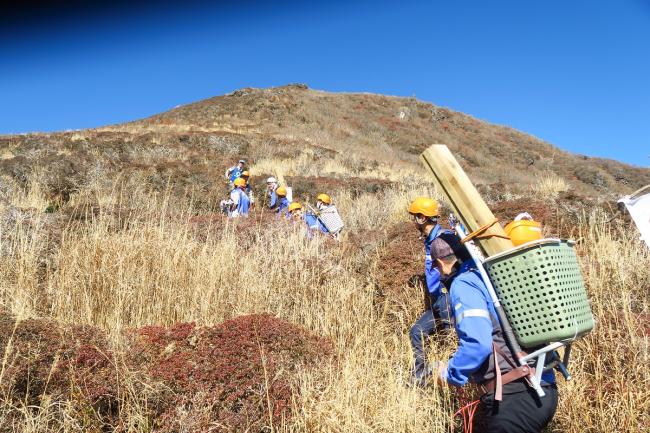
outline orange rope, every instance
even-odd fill
[[[461,240],[461,243],[465,243],[473,239],[485,239],[493,237],[497,237],[505,239],[510,239],[509,237],[497,234],[489,234],[482,236],[485,232],[499,221],[496,217],[492,222],[486,224],[475,231],[471,233]]]

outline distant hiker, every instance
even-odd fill
[[[333,237],[338,239],[338,236],[344,227],[344,224],[336,206],[333,204],[332,199],[328,194],[322,193],[317,196],[316,208],[317,206],[318,212],[317,216],[319,222],[322,226],[321,232],[328,233]]]
[[[232,203],[229,215],[231,217],[248,216],[250,205],[250,200],[245,190],[246,186],[246,182],[242,177],[235,179],[234,183],[234,187],[230,195],[230,199]]]
[[[230,184],[234,184],[235,180],[240,177],[244,169],[246,162],[244,159],[239,160],[237,165],[234,166],[227,169],[225,173],[225,177]]]
[[[332,205],[332,201],[331,197],[327,194],[323,193],[319,194],[318,193],[316,205],[318,210],[322,210],[328,206]]]
[[[438,201],[425,197],[420,197],[411,202],[408,211],[413,217],[416,227],[424,241],[425,259],[424,263],[426,284],[425,293],[425,310],[410,329],[410,338],[415,360],[413,379],[416,384],[423,385],[428,376],[427,363],[424,341],[426,337],[433,334],[437,328],[446,329],[451,328],[449,296],[447,290],[441,281],[440,274],[432,260],[430,250],[432,242],[445,231],[438,223],[439,209]]]
[[[457,350],[448,362],[434,362],[432,366],[433,375],[438,383],[461,387],[468,382],[478,383],[484,392],[480,400],[482,406],[480,423],[484,424],[487,432],[540,433],[554,416],[558,401],[558,393],[552,368],[543,373],[541,383],[545,396],[540,398],[534,390],[527,385],[525,367],[518,366],[504,339],[493,302],[474,262],[453,233],[443,233],[430,244],[431,262],[450,289],[451,302],[454,307],[454,325],[459,341]],[[535,368],[534,364],[526,368]]]
[[[287,191],[286,187],[282,186],[275,189],[275,193],[277,197],[277,204],[275,208],[276,213],[280,215],[286,214],[288,207],[290,203],[287,197]]]
[[[294,220],[302,219],[304,211],[304,209],[302,205],[298,202],[293,202],[288,206],[287,211],[289,216]]]
[[[305,209],[300,203],[296,202],[292,202],[288,207],[287,211],[292,220],[302,220],[305,224],[308,230],[307,236],[310,238],[313,236],[312,232],[318,232],[327,233],[326,229],[323,225],[313,213],[305,211]]]
[[[274,209],[278,204],[278,198],[276,192],[275,192],[278,187],[278,180],[274,177],[269,177],[267,180],[267,196],[269,200],[268,205],[270,209]]]

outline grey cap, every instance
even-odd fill
[[[461,262],[469,259],[472,257],[466,247],[461,242],[459,237],[455,233],[449,232],[444,232],[432,242],[430,252],[432,260],[439,258],[443,258],[454,254]]]
[[[439,258],[443,258],[454,254],[454,251],[450,245],[444,240],[440,236],[439,238],[434,239],[430,247],[430,253],[432,260],[438,259]]]

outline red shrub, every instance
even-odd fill
[[[222,431],[265,431],[271,423],[276,425],[284,418],[289,418],[295,373],[300,365],[310,367],[330,356],[332,350],[330,344],[294,325],[266,314],[239,317],[210,328],[199,328],[193,323],[178,324],[171,327],[148,326],[130,332],[131,346],[124,354],[124,360],[132,372],[146,376],[163,386],[149,395],[150,416],[157,432],[174,432],[180,429],[202,431],[219,426]],[[56,401],[68,401],[86,421],[86,425],[95,429],[118,425],[120,405],[119,380],[126,373],[115,359],[102,333],[90,327],[64,327],[47,320],[28,320],[17,323],[10,314],[0,314],[0,356],[6,360],[0,391],[17,404],[39,405],[43,396],[48,395]],[[185,414],[185,418],[177,416],[179,411]],[[92,412],[97,417],[87,417]]]
[[[170,328],[146,327],[136,332],[132,359],[143,365],[152,377],[163,382],[175,392],[175,398],[168,401],[165,407],[161,407],[155,424],[162,431],[177,431],[183,421],[175,414],[181,407],[184,412],[195,413],[194,421],[208,410],[209,416],[203,418],[196,428],[205,428],[216,423],[225,431],[263,431],[272,423],[276,424],[289,415],[293,377],[299,365],[314,365],[316,361],[332,354],[330,345],[322,339],[311,335],[296,326],[266,314],[239,317],[210,328],[195,328],[193,324],[176,325]]]
[[[82,411],[92,408],[104,422],[110,422],[118,412],[117,390],[118,384],[111,352],[107,349],[107,344],[101,333],[95,328],[81,327],[63,328],[53,321],[32,319],[18,322],[10,314],[2,313],[0,317],[0,357],[6,357],[6,363],[0,389],[4,395],[9,396],[14,403],[23,402],[32,405],[38,405],[43,395],[48,395],[57,400],[66,400],[75,402],[78,409]]]

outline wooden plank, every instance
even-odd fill
[[[276,164],[274,167],[275,175],[275,176],[278,181],[278,185],[281,186],[287,187],[283,174],[283,171],[280,166]]]
[[[469,232],[473,232],[494,220],[494,216],[464,171],[446,145],[436,144],[426,149],[421,155],[421,160],[427,169],[431,171],[441,192],[445,195],[455,214],[464,225]],[[495,237],[476,241],[487,257],[494,255],[513,248],[511,240]],[[507,236],[500,224],[496,223],[484,233],[501,236]]]

